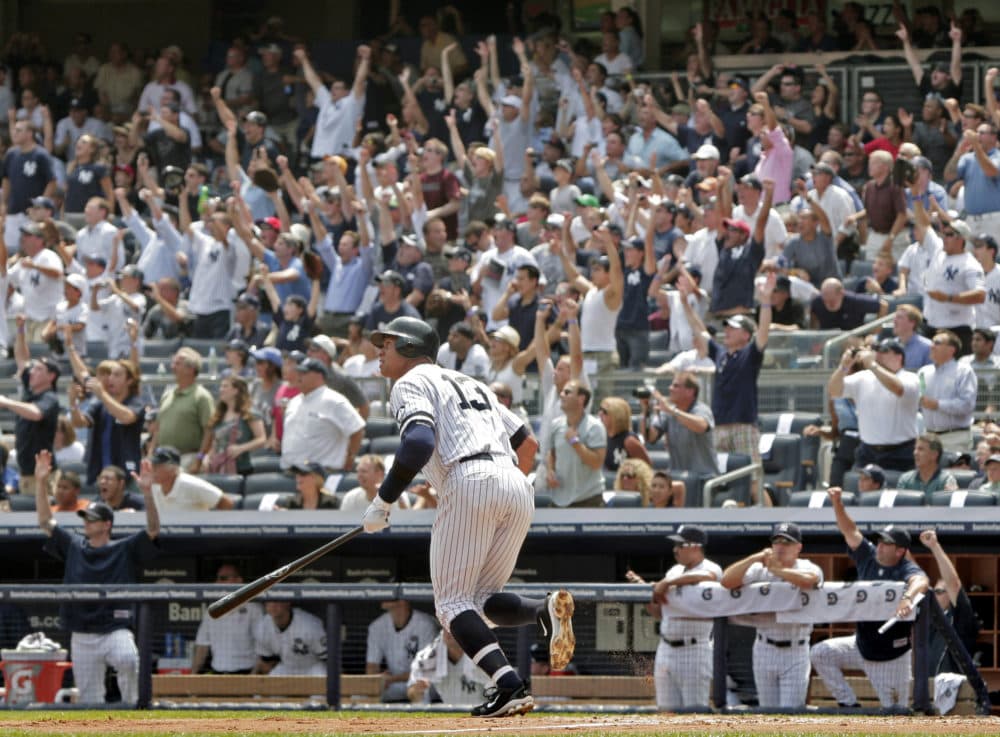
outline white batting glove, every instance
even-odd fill
[[[367,508],[362,518],[362,522],[365,532],[369,533],[373,533],[381,531],[389,526],[389,512],[391,505],[376,494],[374,499]]]

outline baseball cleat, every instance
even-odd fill
[[[510,689],[495,687],[487,690],[486,695],[488,699],[485,703],[473,708],[471,712],[471,716],[489,718],[512,716],[525,714],[533,709],[535,704],[531,695],[523,683],[515,689]]]
[[[575,637],[572,626],[572,617],[575,607],[572,595],[565,589],[547,595],[545,605],[539,617],[539,623],[543,630],[543,634],[549,637],[549,652],[550,668],[555,671],[564,671],[573,656],[575,648]]]

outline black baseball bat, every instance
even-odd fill
[[[270,572],[228,594],[209,605],[208,612],[213,619],[219,618],[252,599],[297,571],[336,549],[354,538],[364,531],[363,526],[358,526],[294,561]]]

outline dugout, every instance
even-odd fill
[[[778,519],[799,523],[805,537],[803,555],[822,566],[827,581],[850,578],[851,568],[829,509],[790,508],[784,509],[743,508],[658,510],[604,509],[598,521],[590,510],[539,509],[515,571],[515,582],[529,585],[567,582],[620,585],[628,568],[653,581],[673,563],[670,544],[664,538],[683,523],[698,523],[710,531],[709,556],[723,566],[765,545],[773,523]],[[164,554],[145,569],[140,583],[170,585],[178,592],[211,580],[220,561],[238,562],[247,581],[311,550],[356,525],[355,516],[333,511],[320,513],[235,511],[222,514],[177,514],[166,517],[161,534]],[[892,522],[916,532],[934,526],[946,550],[952,555],[975,608],[984,624],[977,646],[981,671],[993,690],[1000,687],[1000,671],[997,667],[997,602],[1000,585],[996,542],[1000,519],[988,519],[977,508],[853,508],[852,514],[865,534]],[[311,584],[419,584],[428,581],[428,541],[433,512],[398,513],[390,530],[379,535],[360,537],[291,578],[288,583]],[[593,676],[641,675],[649,671],[657,640],[655,622],[645,611],[642,595],[588,600],[579,608],[577,667]],[[2,598],[24,609],[31,631],[41,629],[54,639],[69,642],[58,621],[62,565],[42,552],[42,537],[33,513],[5,514],[0,525],[0,548],[8,565],[5,583],[43,586],[48,595],[41,601],[20,601],[5,594]],[[203,613],[203,601],[162,595],[150,609],[150,637],[156,657],[186,658]],[[380,613],[377,597],[347,602],[346,594],[339,626],[344,644],[341,667],[345,674],[363,674],[366,625]],[[730,627],[730,670],[749,672],[749,638],[736,627]],[[142,529],[143,516],[118,515],[115,534],[125,534]],[[814,640],[851,631],[850,625],[816,627]],[[510,652],[518,650],[518,631],[506,631],[501,639]],[[323,617],[324,609],[318,594],[300,604]],[[917,545],[913,553],[925,567],[931,557]],[[60,523],[73,528],[79,523],[74,515],[60,515]],[[415,606],[431,612],[429,601]]]

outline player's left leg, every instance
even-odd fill
[[[494,717],[524,713],[533,708],[534,703],[523,682],[503,652],[495,635],[483,618],[483,602],[509,579],[534,511],[527,493],[527,505],[511,505],[507,477],[490,461],[467,463],[458,489],[441,496],[431,540],[431,575],[438,617],[474,663],[488,675],[495,685],[485,703],[473,709],[473,716]],[[528,489],[522,475],[519,483]]]
[[[762,707],[778,707],[781,703],[781,695],[779,686],[780,660],[780,656],[775,651],[782,652],[777,648],[768,644],[757,637],[752,650],[752,663],[754,679],[758,700],[758,705]]]
[[[881,706],[885,708],[908,706],[909,702],[912,679],[912,653],[908,651],[895,659],[887,661],[864,661],[863,668],[878,696]]]
[[[78,702],[84,704],[93,704],[104,703],[105,699],[104,677],[106,668],[104,654],[100,647],[100,634],[73,632],[71,636],[71,655],[74,684],[78,690]]]
[[[681,694],[684,708],[709,707],[713,661],[713,644],[709,641],[673,649],[677,664],[673,669],[673,675],[677,679]]]
[[[105,656],[106,662],[117,671],[117,681],[123,704],[135,705],[138,698],[138,676],[139,662],[138,651],[131,631],[124,629],[118,629],[104,636]]]
[[[808,692],[811,666],[809,658],[808,644],[800,646],[794,644],[786,656],[785,665],[778,678],[779,699],[778,706],[798,708],[805,706]]]

